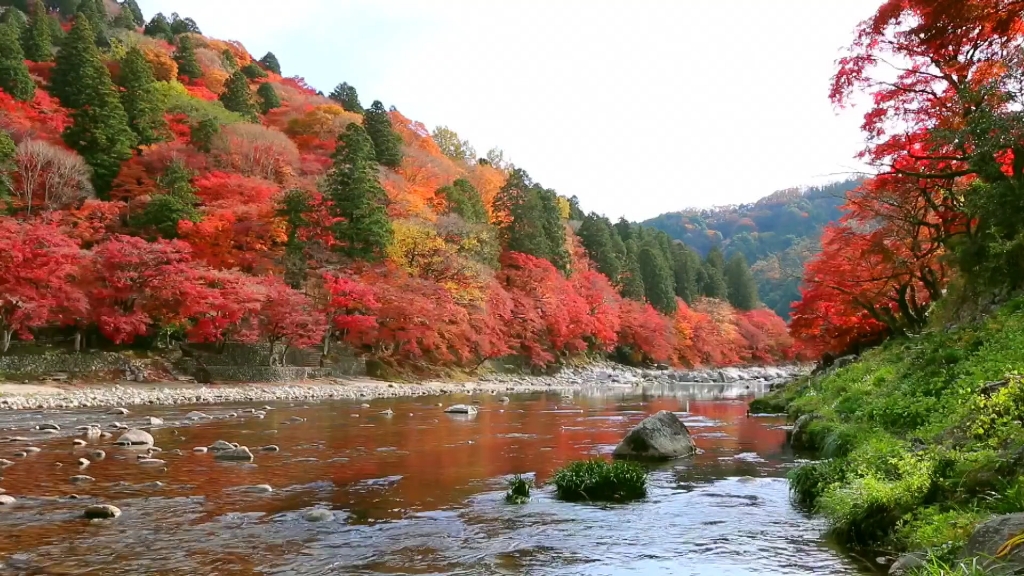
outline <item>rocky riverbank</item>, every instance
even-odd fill
[[[284,385],[259,383],[231,386],[202,385],[178,382],[106,385],[84,385],[68,384],[46,385],[0,384],[0,410],[49,409],[64,409],[150,405],[220,404],[247,402],[298,401],[312,402],[336,399],[361,399],[437,395],[459,393],[525,393],[556,390],[575,391],[590,388],[640,387],[654,385],[747,383],[767,389],[807,372],[808,366],[755,367],[684,371],[668,370],[643,370],[612,364],[599,364],[581,368],[568,368],[553,376],[534,376],[495,374],[464,383],[426,381],[412,384],[398,384],[365,379],[324,379]]]

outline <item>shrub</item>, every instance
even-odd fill
[[[517,474],[508,482],[508,490],[505,497],[506,502],[513,504],[521,504],[530,500],[530,492],[533,485],[532,481]]]
[[[642,466],[634,462],[622,461],[609,462],[602,459],[572,462],[556,472],[553,478],[558,498],[568,501],[606,501],[621,502],[644,498],[647,493],[647,472]]]

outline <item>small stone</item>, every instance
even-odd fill
[[[499,400],[499,402],[503,404],[507,404],[510,403],[510,398],[507,396],[502,396]]]
[[[3,469],[14,465],[14,462],[4,459],[0,459],[0,469]]]
[[[205,453],[209,450],[208,449],[207,447],[194,447],[193,450],[194,453]]]
[[[15,504],[16,500],[12,497],[4,494],[0,494],[0,506],[6,506]]]
[[[193,411],[186,414],[185,418],[190,420],[194,420],[209,419],[209,416],[201,412]]]
[[[261,451],[266,452],[277,452],[281,449],[278,446],[274,445],[270,445],[260,448]]]
[[[95,460],[101,460],[105,459],[106,455],[106,453],[102,450],[94,450],[94,451],[90,453],[90,457],[94,459]]]
[[[175,449],[171,451],[170,454],[174,455],[179,456],[183,455],[183,452],[179,449]]]
[[[41,452],[41,449],[37,447],[32,446],[24,448],[24,451],[30,454],[38,453]]]
[[[99,436],[103,439],[108,439],[113,437],[113,435],[109,432],[102,432]]]
[[[86,475],[78,475],[70,477],[70,481],[73,483],[89,483],[94,481],[94,478]]]
[[[273,489],[270,485],[262,484],[258,485],[245,487],[241,490],[249,493],[262,493],[264,494],[273,492]]]
[[[243,446],[234,449],[217,452],[214,456],[216,460],[233,461],[246,461],[250,462],[255,458],[248,448]]]
[[[164,424],[164,420],[160,419],[162,418],[153,417],[152,416],[148,418],[150,426],[159,426]]]
[[[154,440],[151,434],[139,429],[132,429],[120,436],[117,441],[117,444],[126,445],[137,445],[142,446],[154,444]]]
[[[209,446],[209,450],[214,452],[231,450],[237,447],[235,445],[222,440],[218,440]]]
[[[304,419],[298,416],[294,416],[289,419],[289,422],[295,423],[299,423],[304,421]]]
[[[309,522],[322,522],[329,521],[334,519],[334,514],[331,510],[321,509],[315,509],[304,512],[303,519]]]
[[[237,413],[231,412],[226,415],[226,418],[235,418],[238,416]]]
[[[379,414],[389,417],[394,415],[394,412],[390,409],[386,409]]]
[[[18,451],[20,452],[15,452],[12,457],[20,458],[24,458],[28,456],[28,453],[23,451]]]
[[[84,510],[83,517],[90,519],[114,519],[119,517],[122,513],[120,509],[111,505],[91,505]]]
[[[368,404],[364,403],[360,405],[360,407],[365,409],[370,408],[370,404]]]
[[[161,466],[167,463],[163,460],[150,458],[139,459],[138,464],[142,466]]]
[[[91,462],[87,459],[83,458],[78,459],[78,464],[80,468],[84,468],[90,465]]]
[[[66,497],[66,498],[70,500],[74,500],[81,499],[81,496],[80,496],[76,494],[71,494]]]
[[[58,431],[61,429],[60,426],[54,423],[44,423],[37,426],[36,429],[41,431],[46,430],[53,430]]]
[[[114,408],[107,412],[107,414],[114,415],[125,415],[130,414],[128,410],[124,408]]]

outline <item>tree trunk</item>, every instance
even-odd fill
[[[0,334],[0,353],[7,353],[9,349],[12,340],[13,330],[3,330]]]
[[[80,353],[82,346],[82,334],[81,330],[77,330],[75,334],[74,341],[74,349],[76,353]]]

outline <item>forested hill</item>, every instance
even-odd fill
[[[340,344],[391,369],[417,372],[476,368],[488,359],[512,356],[531,367],[546,368],[584,354],[610,354],[634,362],[698,365],[781,361],[796,353],[782,319],[760,306],[748,266],[742,259],[701,258],[659,231],[584,214],[578,202],[532,180],[524,167],[510,165],[499,148],[478,157],[472,145],[444,126],[431,130],[378,100],[364,106],[355,87],[345,82],[321,91],[292,75],[272,52],[255,59],[239,42],[212,39],[187,15],[144,15],[135,0],[0,0],[0,323],[0,355],[16,340],[85,341],[89,348],[235,342],[330,350]]]
[[[798,288],[806,260],[819,251],[822,231],[827,224],[837,221],[847,192],[857,187],[862,180],[850,179],[823,186],[778,191],[753,203],[704,209],[691,209],[663,214],[642,223],[665,232],[674,240],[679,240],[706,256],[712,248],[718,247],[729,257],[737,253],[742,254],[752,267],[762,301],[784,318],[789,316],[791,303],[800,299]]]

